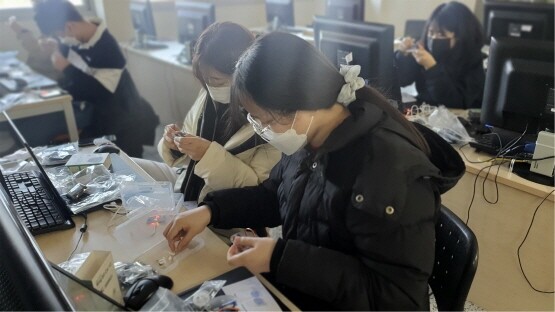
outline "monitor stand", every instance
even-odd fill
[[[145,34],[140,31],[136,31],[136,35],[135,38],[136,38],[133,44],[133,48],[143,50],[156,50],[167,49],[168,47],[169,46],[163,43],[148,39],[149,38]]]
[[[190,41],[185,41],[184,46],[182,50],[177,57],[177,61],[182,64],[189,65],[192,63],[193,53],[195,43],[194,39]]]

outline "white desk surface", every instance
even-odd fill
[[[79,137],[72,103],[72,96],[65,94],[60,96],[47,99],[42,99],[37,96],[32,95],[26,96],[26,100],[8,109],[9,116],[13,119],[25,118],[26,117],[38,116],[54,112],[63,112],[65,118],[69,136],[71,141],[77,141]],[[5,120],[1,116],[0,121]]]
[[[205,244],[202,249],[186,258],[173,270],[167,274],[174,280],[173,292],[177,293],[181,292],[233,269],[227,262],[226,258],[228,246],[209,229],[205,229],[200,235]],[[73,218],[76,224],[75,228],[62,231],[58,231],[40,235],[35,238],[46,258],[54,263],[60,263],[66,260],[74,248],[81,234],[79,230],[84,221],[82,217],[77,216]],[[100,210],[88,214],[88,229],[75,253],[80,253],[93,250],[113,250],[119,246],[115,239],[109,230],[107,225],[113,214],[105,210]],[[300,310],[262,277],[258,275],[259,280],[287,306],[293,311]],[[120,152],[121,158],[147,180],[153,179],[126,155]],[[95,148],[91,147],[85,151]]]

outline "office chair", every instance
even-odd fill
[[[465,225],[463,221],[447,208],[442,205],[440,209],[440,213],[436,225],[435,261],[432,275],[429,280],[429,284],[434,294],[439,311],[463,311],[465,302],[468,294],[477,268],[478,260],[478,245],[476,237],[470,228]]]

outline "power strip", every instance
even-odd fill
[[[534,152],[533,158],[535,159],[555,156],[555,134],[545,131],[541,131],[538,135]],[[555,158],[552,158],[539,161],[533,161],[530,168],[530,171],[550,177],[554,177],[555,163]]]

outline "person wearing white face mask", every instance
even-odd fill
[[[245,267],[254,273],[268,273],[267,278],[302,310],[429,310],[428,284],[434,261],[435,218],[440,206],[440,194],[452,188],[464,173],[464,162],[453,148],[431,130],[411,124],[375,90],[365,86],[364,80],[358,76],[361,66],[343,67],[339,71],[312,45],[292,34],[273,32],[258,38],[238,61],[232,84],[232,109],[238,113],[238,103],[248,112],[247,118],[256,133],[285,154],[271,172],[270,177],[259,186],[215,191],[208,194],[198,208],[181,213],[166,228],[164,233],[171,250],[181,252],[194,237],[209,225],[216,227],[273,227],[282,224],[283,238],[253,237],[235,237],[227,255],[228,262],[232,265]]]
[[[211,25],[200,35],[195,46],[193,60],[194,74],[203,86],[195,102],[186,117],[181,127],[175,124],[165,126],[164,134],[158,145],[158,150],[165,163],[136,159],[137,163],[157,180],[174,182],[177,189],[184,193],[186,201],[202,200],[208,192],[222,189],[256,185],[267,179],[271,169],[281,157],[281,153],[255,134],[244,115],[231,119],[229,108],[231,88],[231,80],[235,65],[240,55],[254,40],[254,34],[236,23],[224,22]]]
[[[418,42],[409,37],[405,38],[399,50],[395,53],[395,57],[400,85],[405,86],[415,83],[418,94],[417,99],[419,103],[424,102],[431,105],[444,105],[449,108],[456,108],[465,109],[481,107],[485,80],[485,73],[483,67],[483,55],[480,48],[484,45],[481,25],[477,18],[466,5],[455,1],[439,5],[433,12],[425,25],[422,36]]]
[[[130,156],[142,157],[143,145],[152,145],[155,140],[155,129],[159,122],[158,117],[148,102],[140,95],[126,66],[126,61],[118,43],[108,30],[105,23],[98,19],[85,19],[73,4],[67,0],[42,0],[35,2],[33,9],[35,13],[34,18],[37,25],[45,39],[40,41],[41,48],[49,53],[52,65],[61,75],[58,84],[69,93],[75,102],[83,102],[90,108],[91,118],[90,123],[80,131],[80,138],[93,138],[105,135],[115,135],[118,146]]]

